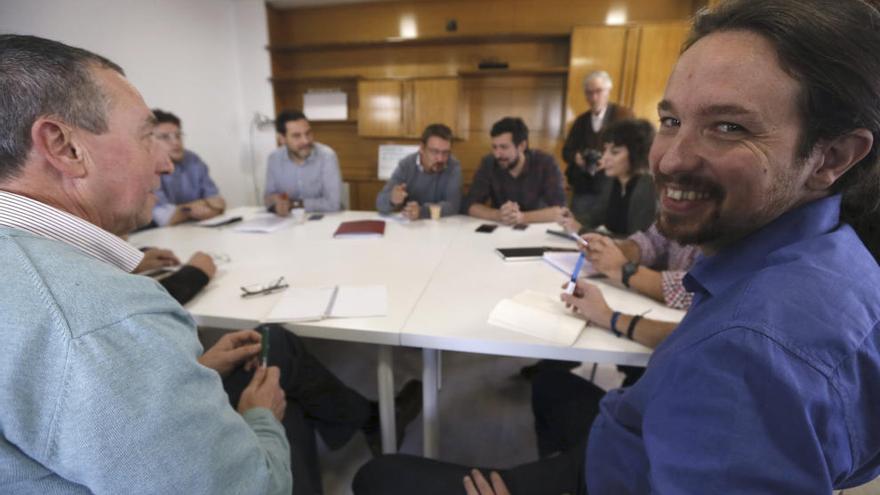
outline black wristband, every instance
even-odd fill
[[[617,322],[621,314],[619,311],[613,311],[610,321],[610,329],[614,335],[618,338],[622,336],[622,332],[621,332],[616,328]]]
[[[633,340],[633,336],[636,324],[642,318],[640,315],[637,315],[633,316],[628,326],[626,335],[629,340]]]
[[[630,261],[623,265],[621,272],[621,282],[626,288],[630,288],[629,279],[630,281],[631,276],[635,274],[638,270],[639,266],[637,263]]]

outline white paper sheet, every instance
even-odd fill
[[[387,289],[386,285],[373,285],[360,287],[340,286],[334,301],[332,295],[335,288],[288,288],[263,321],[269,323],[317,321],[326,318],[328,309],[330,318],[345,318],[383,316],[388,312]],[[331,299],[333,303],[330,308]]]
[[[221,225],[230,221],[236,218],[241,218],[242,216],[237,214],[231,213],[227,213],[221,215],[197,222],[196,221],[195,225],[205,227],[213,227]]]
[[[297,221],[292,217],[281,217],[271,213],[263,213],[251,219],[242,222],[232,229],[236,232],[259,233],[270,233],[294,225]]]
[[[567,276],[570,276],[576,265],[580,253],[572,252],[556,252],[548,251],[543,254],[542,259],[549,265]],[[589,261],[585,260],[580,272],[579,277],[590,277],[599,273]]]
[[[303,97],[303,111],[310,121],[343,121],[348,119],[347,93],[338,90],[326,91],[307,91]]]
[[[289,288],[283,294],[264,321],[268,323],[314,321],[323,319],[332,295],[333,287],[329,288]]]
[[[405,145],[385,144],[379,146],[378,153],[378,178],[384,180],[388,180],[397,166],[400,160],[406,156],[418,151],[419,145]]]
[[[361,317],[382,316],[386,315],[388,306],[387,287],[384,285],[373,285],[360,287],[341,286],[334,305],[331,312],[331,317]]]
[[[489,316],[488,323],[497,326],[567,346],[573,345],[586,325],[585,321],[572,315],[565,307],[562,302],[548,295],[532,291],[525,291],[509,299],[503,299],[495,306]]]

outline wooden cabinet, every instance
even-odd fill
[[[403,108],[404,90],[404,82],[399,80],[366,80],[358,82],[358,98],[359,102],[358,117],[358,133],[362,136],[383,137],[403,136],[406,130]]]
[[[612,77],[614,84],[610,99],[631,108],[637,117],[647,119],[656,124],[657,119],[656,106],[662,97],[668,77],[678,57],[681,46],[688,32],[688,24],[684,22],[670,22],[627,26],[585,26],[574,28],[571,41],[569,78],[566,102],[566,123],[568,127],[577,115],[585,111],[587,106],[584,96],[582,83],[585,76],[595,70],[606,70]]]
[[[587,110],[583,89],[583,80],[586,75],[597,70],[604,70],[610,74],[614,84],[610,98],[613,102],[624,102],[622,97],[626,82],[625,71],[627,56],[628,38],[632,36],[629,28],[621,26],[583,26],[574,28],[571,39],[565,120],[568,127],[578,115]]]
[[[667,81],[678,58],[681,47],[687,36],[690,27],[684,23],[642,25],[638,45],[638,61],[635,65],[635,77],[632,94],[628,102],[637,117],[644,118],[656,124],[658,119],[657,110],[657,105],[663,97]]]
[[[457,135],[459,130],[460,112],[460,81],[456,78],[429,78],[425,79],[395,80],[363,80],[358,83],[358,99],[360,104],[358,114],[358,133],[365,137],[418,137],[426,126],[433,123],[445,123]]]

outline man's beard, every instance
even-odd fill
[[[519,155],[516,156],[516,157],[509,162],[509,164],[505,165],[499,161],[499,163],[502,167],[503,168],[508,171],[513,170],[518,165],[519,161]]]
[[[656,220],[658,230],[665,236],[682,244],[689,244],[700,245],[717,241],[724,235],[724,227],[721,218],[721,206],[726,195],[722,187],[701,177],[693,175],[678,175],[672,176],[657,172],[655,176],[655,186],[659,201],[665,200],[659,195],[663,194],[666,186],[673,184],[679,189],[694,190],[708,193],[712,206],[710,214],[696,217],[692,216],[685,217],[672,212],[664,211],[662,206],[657,209]]]
[[[305,160],[311,153],[313,146],[309,145],[295,150],[291,150],[291,154],[299,160]]]
[[[656,216],[657,228],[664,236],[681,244],[699,245],[717,249],[730,244],[759,229],[792,207],[793,203],[790,195],[785,194],[785,188],[794,183],[793,174],[784,174],[773,182],[766,194],[770,201],[761,209],[756,211],[738,213],[732,209],[730,204],[725,212],[723,203],[728,194],[723,187],[716,183],[695,175],[680,175],[674,176],[658,173],[655,176],[655,185],[658,196],[663,193],[664,185],[673,184],[681,189],[694,190],[708,193],[712,206],[708,214],[684,217],[658,207]]]

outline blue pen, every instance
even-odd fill
[[[578,276],[582,268],[583,264],[585,260],[585,252],[581,251],[571,276],[570,280],[565,288],[565,292],[570,295],[574,293]]]

